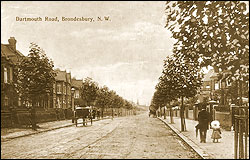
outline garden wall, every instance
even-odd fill
[[[28,109],[26,108],[17,108],[19,109],[5,110],[6,111],[1,110],[1,126],[2,128],[11,127],[17,127],[26,126],[31,124],[30,119],[30,113]],[[57,110],[53,108],[49,109],[37,108],[36,111],[36,122],[39,123],[54,121],[58,120],[71,119],[73,115],[73,111],[72,113],[71,109],[57,109]]]

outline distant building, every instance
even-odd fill
[[[52,105],[54,109],[55,108],[67,109],[71,108],[71,98],[72,100],[71,93],[71,73],[67,73],[66,71],[61,71],[58,69],[56,69],[57,76],[55,78],[56,81],[55,82],[53,85],[53,86]]]
[[[17,42],[14,37],[10,37],[10,39],[8,39],[9,44],[1,44],[1,110],[3,109],[7,109],[11,107],[14,107],[21,106],[21,102],[18,95],[14,89],[13,82],[15,82],[17,80],[14,74],[15,68],[15,67],[25,56],[20,52],[16,49],[16,44]]]
[[[218,79],[218,73],[215,72],[214,69],[212,69],[206,74],[205,75],[203,79],[203,83],[199,91],[199,93],[198,98],[199,102],[204,102],[205,99],[210,100],[215,100],[215,92],[220,89],[220,81]]]
[[[81,98],[81,93],[80,95],[81,88],[83,84],[83,80],[82,79],[78,80],[77,81],[74,77],[72,80],[72,88],[74,91],[74,97],[73,95],[74,99],[74,107],[80,106],[83,105],[83,100]]]
[[[228,91],[234,82],[230,79],[231,72],[229,71],[222,71],[219,78],[219,73],[214,71],[214,69],[212,69],[204,76],[203,81],[202,87],[200,88],[198,96],[198,100],[199,102],[203,102],[205,99],[210,100],[216,101],[222,105],[230,105],[231,103],[235,103],[235,99],[237,99],[238,93],[237,87],[236,86],[235,91],[230,91],[237,96],[235,97],[233,97]],[[244,93],[247,92],[248,94],[249,90],[248,82],[243,82],[242,92]]]

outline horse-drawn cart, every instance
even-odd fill
[[[78,120],[78,119],[82,119],[83,122],[82,122],[84,126],[86,126],[88,121],[90,121],[92,126],[92,118],[91,112],[92,112],[90,107],[76,107],[74,113],[74,120],[76,127],[78,123],[79,125]]]

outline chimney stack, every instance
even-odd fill
[[[16,44],[17,40],[16,42],[15,37],[10,37],[10,39],[8,39],[9,44],[14,51],[16,51]]]

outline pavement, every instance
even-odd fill
[[[35,131],[30,128],[1,128],[1,142],[9,141],[9,140],[17,138],[23,137],[40,133],[49,131],[66,127],[69,127],[74,125],[76,124],[71,122],[73,121],[71,119],[69,120],[64,120],[41,123],[38,123],[39,128]],[[109,117],[104,117],[104,119],[111,118]],[[97,119],[93,119],[93,121],[97,121]],[[80,123],[81,120],[77,120],[80,121],[77,123]],[[90,123],[91,122],[88,122],[88,126]]]
[[[177,133],[179,137],[195,150],[199,155],[205,159],[234,159],[234,131],[228,131],[221,129],[222,133],[221,136],[223,137],[219,141],[219,143],[213,143],[211,138],[212,130],[208,130],[207,135],[207,143],[200,143],[199,134],[196,138],[195,125],[199,122],[189,119],[185,119],[187,131],[181,132],[180,118],[178,117],[174,117],[174,123],[170,123],[170,118],[168,115],[165,120],[163,117],[157,117],[161,120],[168,126],[176,133]],[[31,129],[23,128],[5,128],[1,129],[1,142],[2,142],[17,138],[31,135],[49,131],[57,129],[71,126],[76,125],[70,120],[62,120],[60,121],[56,121],[43,123],[39,123],[39,128],[35,131]],[[248,154],[249,152],[249,144],[248,146]],[[111,117],[105,117],[106,119]],[[248,145],[249,143],[249,137],[248,139]],[[249,159],[249,153],[248,156]]]
[[[157,117],[161,120],[168,126],[176,133],[180,136],[179,137],[195,150],[199,155],[205,159],[234,159],[234,131],[228,131],[221,129],[222,135],[221,133],[222,138],[220,140],[219,138],[219,143],[213,143],[212,139],[211,138],[212,133],[212,129],[208,129],[207,134],[206,143],[200,143],[200,141],[199,134],[196,138],[196,134],[195,127],[198,123],[197,121],[189,119],[185,119],[186,127],[186,131],[182,132],[181,131],[181,124],[180,117],[173,117],[174,119],[174,123],[170,123],[170,118],[168,115],[165,120],[163,117]],[[249,136],[248,138],[248,153],[249,153]],[[249,154],[248,154],[248,158],[249,158]]]

